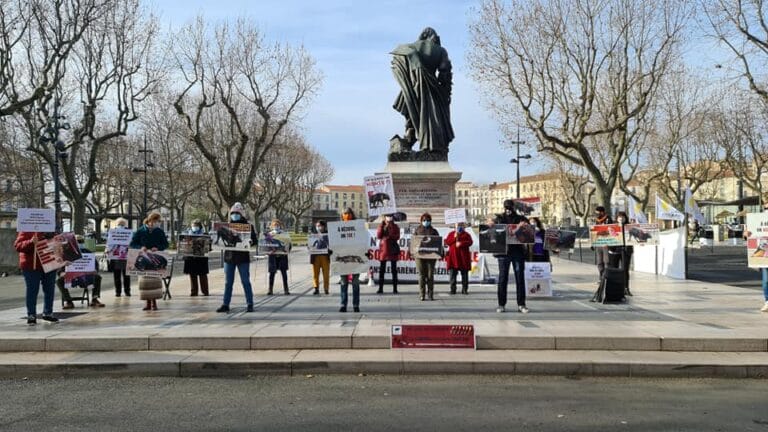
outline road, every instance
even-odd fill
[[[548,431],[554,430],[573,431],[615,430],[620,431],[768,431],[767,384],[761,380],[572,379],[557,377],[479,376],[341,376],[252,377],[239,379],[117,378],[20,379],[0,381],[0,386],[8,396],[0,406],[0,431],[52,430],[73,431],[194,431],[198,430],[287,431],[372,431],[429,430],[499,431],[505,430]]]

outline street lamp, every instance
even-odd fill
[[[66,160],[67,156],[65,144],[60,139],[60,130],[70,130],[70,123],[61,121],[67,118],[59,113],[59,98],[57,96],[54,102],[54,108],[53,115],[48,117],[46,121],[46,125],[39,138],[40,145],[52,144],[53,153],[52,173],[54,184],[55,229],[57,233],[61,233],[63,229],[61,210],[59,167],[59,160]]]
[[[147,176],[148,168],[154,167],[154,164],[148,160],[148,154],[153,152],[153,150],[147,148],[147,140],[144,136],[144,144],[143,149],[139,149],[138,152],[143,153],[144,157],[144,163],[143,168],[139,168],[133,167],[132,170],[133,173],[144,173],[143,198],[143,206],[142,210],[145,214],[147,212],[148,206],[147,200],[148,198],[148,189]],[[146,214],[144,215],[146,218]]]
[[[532,155],[528,154],[520,156],[520,145],[526,142],[520,140],[520,132],[518,126],[517,133],[517,140],[510,143],[516,145],[516,151],[517,157],[510,160],[510,163],[516,164],[516,198],[519,199],[520,197],[520,163],[521,159],[530,159]]]

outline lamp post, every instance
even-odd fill
[[[146,214],[148,207],[147,198],[148,200],[148,189],[147,176],[148,168],[154,167],[154,164],[148,160],[148,154],[153,152],[153,150],[147,148],[147,140],[145,135],[143,149],[138,150],[139,153],[143,153],[144,163],[143,168],[132,168],[132,173],[144,173],[143,196],[143,204],[142,211]]]
[[[53,154],[52,175],[54,182],[54,198],[55,220],[55,228],[57,233],[61,233],[63,229],[60,194],[61,188],[59,174],[59,160],[66,160],[67,155],[65,144],[60,139],[60,130],[70,130],[70,123],[60,121],[67,118],[59,113],[59,106],[60,102],[58,96],[54,99],[54,108],[53,115],[47,118],[46,125],[39,138],[40,145],[52,144]]]
[[[516,198],[519,199],[520,197],[520,163],[521,159],[530,159],[532,155],[528,154],[520,156],[520,145],[526,142],[520,140],[520,132],[518,126],[517,133],[517,140],[511,143],[516,145],[516,155],[517,157],[510,160],[510,163],[516,164]]]

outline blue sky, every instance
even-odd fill
[[[464,173],[462,180],[478,182],[508,181],[514,177],[514,166],[508,162],[513,155],[511,151],[502,147],[502,136],[490,113],[483,106],[475,85],[470,79],[464,56],[469,44],[467,26],[475,1],[453,0],[432,1],[404,0],[369,2],[346,0],[321,1],[269,0],[246,1],[242,0],[159,0],[155,5],[165,26],[178,27],[202,13],[209,20],[246,15],[257,21],[269,39],[305,45],[315,58],[325,78],[320,94],[311,105],[303,122],[305,137],[335,166],[334,184],[362,184],[362,177],[384,169],[390,139],[395,133],[403,135],[403,119],[391,106],[399,90],[390,70],[390,52],[396,45],[414,41],[425,26],[432,26],[440,35],[443,46],[448,50],[454,69],[454,85],[452,107],[452,120],[456,136],[450,147],[449,160],[453,168]],[[540,168],[534,162],[521,165],[521,175],[536,173]]]

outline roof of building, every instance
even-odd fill
[[[355,192],[362,193],[364,190],[364,186],[360,185],[325,185],[324,188],[331,192]]]

